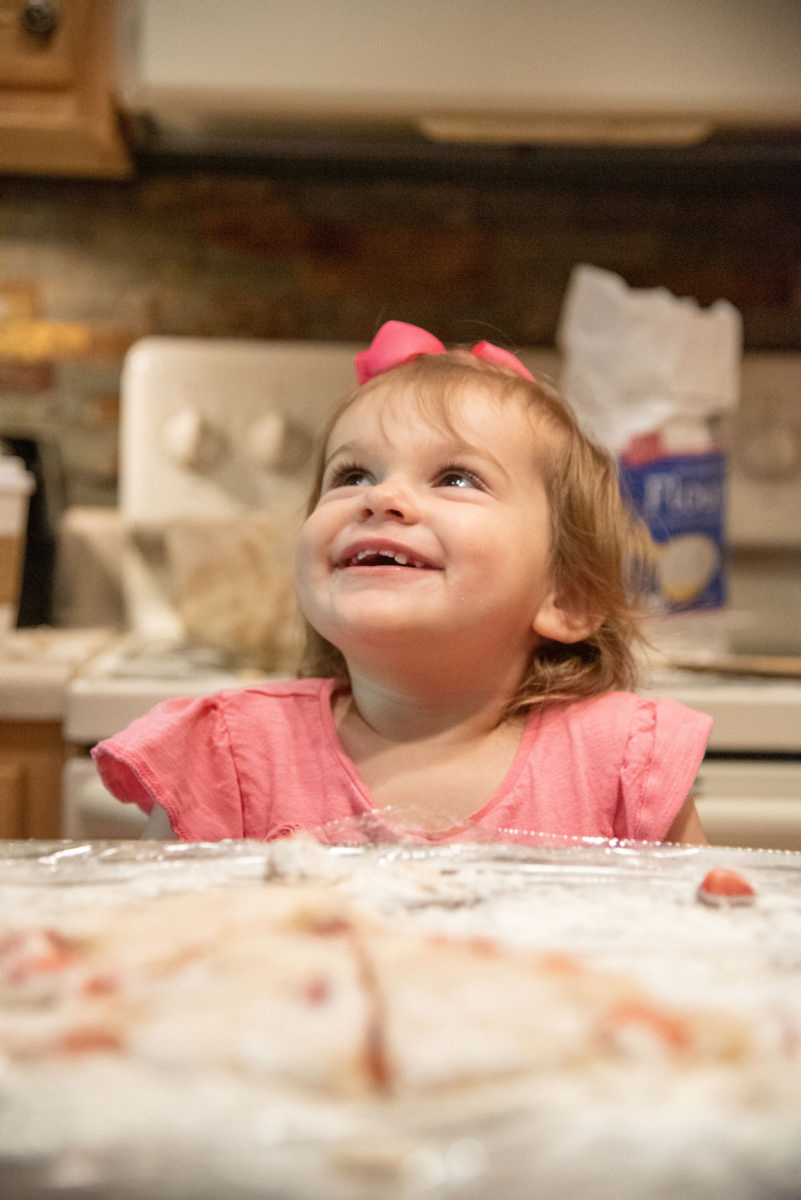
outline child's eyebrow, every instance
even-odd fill
[[[326,470],[332,461],[341,456],[352,457],[357,458],[365,454],[365,448],[355,441],[338,444],[331,452],[326,454],[323,463],[323,470]]]
[[[508,472],[502,461],[485,447],[476,445],[461,438],[454,437],[452,441],[438,448],[446,457],[457,459],[463,456],[476,457],[489,463],[498,471],[508,478]]]

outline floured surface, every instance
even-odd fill
[[[6,843],[0,862],[0,921],[6,938],[28,936],[41,965],[43,928],[80,951],[66,970],[18,972],[7,939],[0,1020],[0,1185],[8,1196],[211,1200],[245,1197],[288,1200],[527,1197],[750,1197],[798,1195],[801,1162],[801,856],[750,851],[625,845],[336,847],[291,841],[210,845]],[[757,893],[749,907],[713,908],[698,902],[697,890],[708,870],[722,865],[740,871]],[[97,1030],[120,1034],[105,1045]]]

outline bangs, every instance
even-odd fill
[[[458,439],[464,432],[464,419],[461,412],[466,394],[471,391],[498,404],[504,404],[512,395],[520,399],[525,380],[497,367],[488,368],[470,355],[453,352],[449,354],[422,356],[376,379],[361,389],[360,396],[373,395],[378,404],[381,421],[386,413],[396,418],[411,412],[432,427]]]

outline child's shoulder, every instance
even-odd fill
[[[291,695],[319,695],[322,691],[334,687],[335,681],[329,678],[321,678],[267,677],[245,685],[244,690],[252,691],[266,695],[286,696]]]
[[[171,730],[202,726],[210,729],[220,722],[224,723],[237,717],[266,718],[265,709],[272,709],[272,715],[285,710],[288,716],[304,706],[325,707],[331,692],[336,685],[334,679],[268,679],[226,687],[216,691],[185,695],[160,702],[143,717],[134,722],[130,728]]]
[[[550,706],[546,711],[549,719],[555,723],[564,723],[570,725],[592,725],[598,723],[617,722],[626,718],[631,719],[643,703],[649,704],[634,692],[611,691],[588,697],[582,697]]]
[[[684,726],[704,728],[712,722],[710,718],[668,697],[624,691],[611,691],[563,705],[555,706],[550,711],[550,721],[601,736],[614,729],[629,736],[652,733],[659,729],[663,732]]]
[[[336,685],[336,680],[325,678],[271,678],[248,683],[241,687],[230,687],[216,694],[215,699],[222,702],[226,708],[244,706],[274,701],[280,704],[307,701],[317,702],[331,693]]]

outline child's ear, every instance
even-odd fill
[[[552,595],[541,606],[533,622],[533,629],[540,637],[568,644],[576,643],[592,635],[602,625],[603,615],[589,614],[580,610],[558,604]]]

